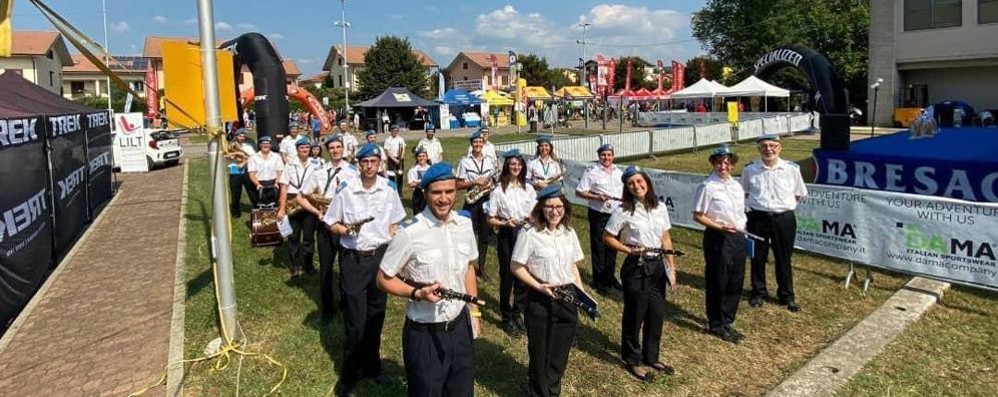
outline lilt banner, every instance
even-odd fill
[[[146,148],[149,138],[143,124],[143,115],[140,113],[122,113],[115,115],[116,137],[115,145],[117,146],[120,157],[120,164],[121,172],[148,172],[148,164],[146,158]]]

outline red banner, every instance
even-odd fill
[[[632,64],[632,59],[628,57],[627,64],[626,75],[625,86],[625,90],[628,94],[629,95],[631,91]]]
[[[657,89],[653,92],[661,92],[665,73],[664,66],[662,60],[657,60],[658,75],[657,78]]]
[[[145,92],[147,111],[146,116],[155,119],[158,113],[158,85],[155,72],[152,68],[150,63],[147,67],[145,78]]]
[[[498,90],[500,85],[497,78],[498,62],[496,57],[493,53],[491,56],[490,54],[491,66],[491,74],[492,84],[493,88]]]
[[[609,95],[614,93],[615,75],[615,71],[617,64],[617,60],[612,58],[609,62],[607,74],[607,85],[604,95]]]
[[[605,58],[601,55],[597,54],[596,58],[597,66],[597,72],[595,78],[595,83],[594,87],[596,88],[595,93],[597,95],[605,95],[607,90],[606,89],[607,80],[608,76],[607,67],[607,62]]]

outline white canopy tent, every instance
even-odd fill
[[[719,83],[714,82],[701,78],[698,82],[682,90],[676,92],[671,95],[672,100],[673,99],[712,98],[721,95],[721,93],[728,88]]]
[[[789,90],[772,85],[753,75],[738,83],[724,90],[720,95],[725,96],[744,96],[781,97],[789,97]]]

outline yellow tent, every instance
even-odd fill
[[[561,98],[582,99],[593,98],[594,96],[588,89],[583,86],[567,86],[559,89],[555,91],[554,96]]]
[[[540,86],[525,86],[525,91],[526,97],[531,100],[550,100],[553,98],[551,96],[545,88]]]
[[[489,90],[483,95],[481,99],[487,102],[489,106],[513,106],[514,101],[507,96],[497,91],[493,90]]]

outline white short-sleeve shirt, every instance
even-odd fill
[[[389,136],[384,142],[384,148],[387,153],[392,155],[397,159],[401,159],[405,157],[404,156],[406,145],[404,138],[400,136],[393,137]]]
[[[601,164],[597,163],[588,167],[582,176],[576,190],[578,192],[588,191],[595,194],[602,194],[613,197],[621,198],[622,196],[624,185],[621,179],[622,175],[622,170],[615,164],[608,169],[604,168]],[[620,205],[619,201],[614,200],[610,200],[605,203],[598,200],[588,200],[588,208],[605,213],[612,213],[614,209]]]
[[[442,156],[443,152],[442,145],[439,139],[434,138],[434,139],[423,138],[418,142],[417,147],[422,147],[426,150],[428,158],[431,163],[438,163],[443,160]]]
[[[747,207],[752,210],[779,213],[796,209],[798,203],[797,198],[807,196],[807,189],[797,164],[778,158],[776,164],[772,167],[767,167],[761,159],[747,164],[740,179],[743,189],[747,195]]]
[[[536,202],[536,193],[533,187],[527,183],[525,186],[513,186],[511,183],[504,191],[501,184],[492,190],[490,197],[490,203],[488,209],[488,216],[517,220],[526,220],[530,215]]]
[[[421,165],[417,165],[410,168],[407,174],[407,180],[411,182],[416,182],[418,186],[423,176],[428,169],[430,165],[419,166]]]
[[[633,213],[624,210],[622,206],[615,209],[607,223],[605,231],[618,236],[620,241],[625,245],[638,246],[649,248],[661,248],[661,236],[667,231],[671,229],[671,225],[666,205],[660,201],[656,207],[649,211],[643,203],[637,202]]]
[[[545,228],[540,230],[531,228],[523,229],[518,235],[512,254],[512,261],[526,266],[529,273],[541,282],[553,285],[563,285],[575,283],[574,268],[578,262],[584,260],[584,255],[579,241],[574,229],[559,226],[556,230]]]
[[[304,190],[305,185],[314,178],[314,173],[320,169],[312,165],[311,161],[307,160],[303,163],[299,162],[296,156],[290,163],[285,166],[285,170],[281,175],[279,183],[282,185],[288,185],[287,193],[292,194],[298,194],[302,192],[310,193],[310,191]]]
[[[297,158],[297,141],[300,136],[294,136],[288,135],[283,138],[279,145],[279,149],[280,153],[284,154],[290,160]]]
[[[496,160],[495,158],[483,155],[480,161],[469,155],[466,156],[460,161],[456,177],[466,181],[473,181],[483,176],[492,176],[494,172],[498,172]]]
[[[265,158],[262,152],[257,152],[256,154],[250,157],[247,167],[248,172],[256,172],[256,176],[259,181],[277,180],[277,173],[284,170],[284,164],[283,160],[278,153],[270,152]]]
[[[446,221],[441,221],[427,208],[423,212],[404,222],[398,233],[391,241],[381,262],[380,269],[389,277],[400,277],[407,280],[425,284],[439,282],[441,286],[462,293],[466,293],[465,278],[469,265],[478,255],[476,243],[470,219],[457,215],[453,210]],[[407,317],[415,322],[430,323],[450,321],[458,317],[466,305],[463,301],[442,300],[434,304],[427,301],[411,301],[407,306]]]
[[[540,157],[536,157],[527,163],[527,178],[528,182],[532,183],[559,176],[562,172],[561,165],[555,159],[549,159],[549,161],[543,161]]]
[[[340,241],[344,248],[364,251],[374,249],[390,241],[389,226],[401,222],[406,215],[400,199],[396,190],[389,186],[387,179],[379,177],[371,189],[363,189],[362,178],[357,177],[344,182],[337,190],[332,202],[323,218],[323,222],[330,226],[337,223],[352,224],[369,217],[374,217],[373,221],[364,224],[356,235],[342,235]]]
[[[359,176],[359,172],[357,168],[342,159],[338,164],[334,165],[331,163],[321,170],[313,173],[310,179],[302,189],[307,192],[320,191],[325,198],[332,199],[338,187],[344,182]]]
[[[497,152],[493,143],[486,141],[483,145],[482,153],[486,156],[498,160]],[[472,153],[473,149],[471,145],[469,145],[468,149],[466,154],[470,156]]]
[[[744,191],[740,183],[733,178],[724,181],[713,172],[697,188],[694,199],[694,212],[704,213],[709,218],[722,225],[731,225],[740,230],[744,230],[747,222],[744,203]]]
[[[355,158],[357,149],[359,148],[359,143],[356,137],[349,133],[345,133],[342,137],[343,148],[344,146],[343,156],[349,161]]]

